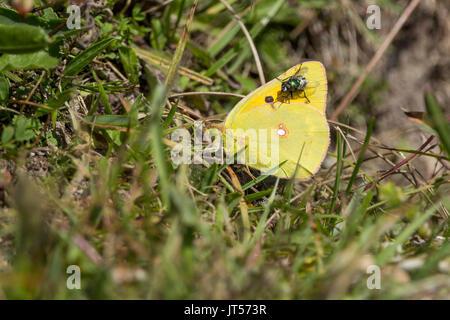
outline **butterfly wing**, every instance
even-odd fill
[[[238,110],[251,108],[265,104],[267,96],[272,96],[275,101],[284,101],[281,94],[281,83],[278,79],[285,79],[290,77],[300,70],[301,75],[305,77],[309,83],[314,84],[306,88],[305,93],[307,98],[305,98],[303,94],[298,94],[288,101],[290,103],[301,103],[308,104],[322,113],[325,114],[327,93],[327,82],[325,69],[321,63],[317,61],[308,61],[293,67],[269,82],[253,91],[240,101],[231,111],[228,115],[224,125],[227,126],[227,122],[232,122]]]
[[[259,106],[241,108],[226,125],[226,129],[232,129],[234,133],[240,131],[248,135],[255,133],[251,139],[244,139],[248,149],[244,150],[246,162],[249,166],[264,172],[269,172],[274,175],[283,178],[291,178],[296,173],[296,178],[307,179],[316,173],[326,154],[329,143],[329,129],[328,124],[323,114],[312,106],[299,103],[276,103],[274,104],[263,104]],[[282,164],[276,171],[271,170]],[[265,130],[267,134],[260,134]],[[299,166],[296,172],[297,162]],[[233,148],[236,150],[241,148]]]

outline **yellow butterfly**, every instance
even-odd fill
[[[325,69],[319,61],[309,61],[295,66],[271,81],[255,90],[240,101],[231,111],[226,118],[224,126],[227,137],[225,144],[228,151],[236,152],[242,149],[235,144],[239,140],[241,146],[246,146],[245,161],[249,166],[282,178],[290,178],[294,176],[300,179],[308,179],[317,172],[326,154],[329,143],[329,128],[325,117],[327,89],[327,82]]]

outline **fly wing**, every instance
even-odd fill
[[[295,73],[290,76],[286,77],[281,79],[277,77],[276,79],[277,79],[282,82],[283,82],[291,78],[294,78],[298,76],[302,76],[306,77],[306,76],[308,73],[308,67],[303,64],[301,64],[295,72]]]
[[[306,79],[308,80],[306,81],[308,81],[306,87],[305,85],[305,89],[314,89],[320,87],[321,83],[317,81],[311,80]]]
[[[296,72],[293,76],[294,77],[298,76],[302,76],[306,77],[308,73],[308,67],[303,64],[301,65],[300,66]]]

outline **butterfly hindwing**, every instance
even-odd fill
[[[273,175],[288,179],[296,173],[296,178],[307,179],[316,173],[325,156],[329,142],[329,129],[325,116],[327,92],[327,83],[325,69],[319,61],[308,61],[293,67],[269,82],[253,91],[239,102],[228,115],[225,121],[224,129],[259,132],[259,130],[268,131],[266,136],[258,136],[253,142],[248,137],[244,139],[247,146],[245,157],[248,165],[264,172],[270,171]],[[307,80],[307,84],[304,88],[286,96],[285,92],[281,92],[281,84],[289,78],[301,76]],[[275,145],[270,137],[270,130],[275,130],[278,142],[277,157],[270,160],[258,151],[266,149],[266,155],[271,153],[271,148]],[[281,164],[283,165],[273,172],[272,168],[276,168]],[[250,161],[256,159],[255,163]]]

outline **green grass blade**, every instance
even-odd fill
[[[329,210],[329,214],[332,214],[334,211],[336,203],[336,200],[339,193],[340,180],[342,172],[343,160],[343,153],[344,148],[342,140],[340,133],[338,133],[337,136],[337,152],[336,173],[334,186],[333,191],[333,198],[331,202]]]
[[[389,246],[379,253],[376,259],[376,264],[380,266],[384,265],[394,256],[398,246],[402,245],[413,235],[415,231],[433,215],[439,207],[439,204],[434,204],[424,213],[421,214],[415,219],[410,223],[407,226],[395,239]]]
[[[93,76],[97,83],[99,92],[100,98],[102,102],[104,107],[107,114],[112,114],[112,109],[105,91],[102,83],[98,78],[94,70],[92,70],[92,72]]]
[[[0,24],[0,53],[17,54],[32,53],[46,48],[51,41],[43,29],[39,27],[27,25],[4,25]]]
[[[349,195],[354,182],[356,178],[362,163],[364,159],[365,153],[368,147],[371,135],[372,135],[373,128],[374,126],[375,120],[376,119],[372,118],[369,123],[363,145],[361,149],[351,177],[348,183],[346,190],[346,195]]]
[[[274,173],[280,168],[288,161],[286,160],[274,167],[269,170],[264,174],[262,174],[257,178],[246,184],[242,187],[243,192],[244,191],[256,185],[267,178],[271,176],[272,173]]]
[[[63,74],[67,76],[75,76],[91,63],[94,58],[109,46],[116,40],[113,38],[108,38],[97,42],[93,44],[81,53],[77,55],[74,59],[69,62],[64,71]]]
[[[441,108],[438,104],[434,96],[427,92],[425,101],[427,110],[431,118],[433,128],[438,132],[440,140],[444,149],[448,156],[450,156],[450,125],[446,117]]]
[[[267,202],[264,206],[264,211],[259,221],[253,236],[252,238],[252,242],[257,241],[261,238],[262,232],[264,231],[264,227],[268,217],[272,205],[274,201],[280,178],[277,178],[276,182],[273,189],[268,201]]]

